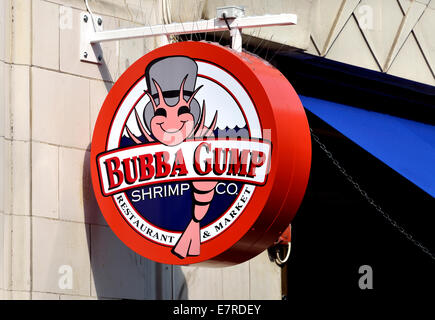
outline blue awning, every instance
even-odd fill
[[[421,123],[396,117],[332,102],[305,96],[299,96],[304,107],[367,151],[403,176],[433,197],[435,197],[435,126]]]

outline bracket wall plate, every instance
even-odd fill
[[[94,23],[89,12],[82,12],[80,15],[80,61],[87,62],[97,64],[101,64],[103,59],[103,51],[100,44],[96,43],[92,44],[90,41],[90,36],[96,32],[100,32],[103,31],[103,21],[102,16],[94,15]],[[95,30],[93,29],[95,24]]]

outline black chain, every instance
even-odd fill
[[[430,252],[430,250],[417,240],[393,219],[385,212],[384,212],[380,206],[376,204],[372,198],[368,196],[367,192],[361,188],[359,184],[352,178],[340,164],[333,156],[332,154],[313,132],[313,131],[310,127],[311,134],[313,139],[325,153],[326,155],[345,177],[354,187],[368,202],[371,205],[394,227],[409,240],[415,245],[419,248],[433,260],[435,260],[434,254]]]

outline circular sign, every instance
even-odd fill
[[[140,255],[161,263],[176,264],[210,263],[214,265],[239,263],[248,260],[273,244],[290,223],[302,200],[308,180],[311,157],[310,137],[307,119],[297,95],[285,77],[273,67],[261,59],[245,53],[239,53],[215,44],[200,42],[181,42],[161,47],[145,55],[128,68],[111,89],[101,109],[94,130],[91,148],[91,171],[94,190],[101,211],[114,233],[129,247]]]

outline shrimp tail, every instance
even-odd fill
[[[188,256],[198,256],[200,253],[200,223],[206,214],[214,195],[214,189],[217,183],[216,181],[198,181],[192,182],[193,198],[193,215],[189,224],[174,247],[172,251],[175,255],[182,259]]]
[[[181,260],[187,256],[198,256],[200,253],[200,223],[192,219],[189,224],[172,250],[172,253],[179,257]]]

